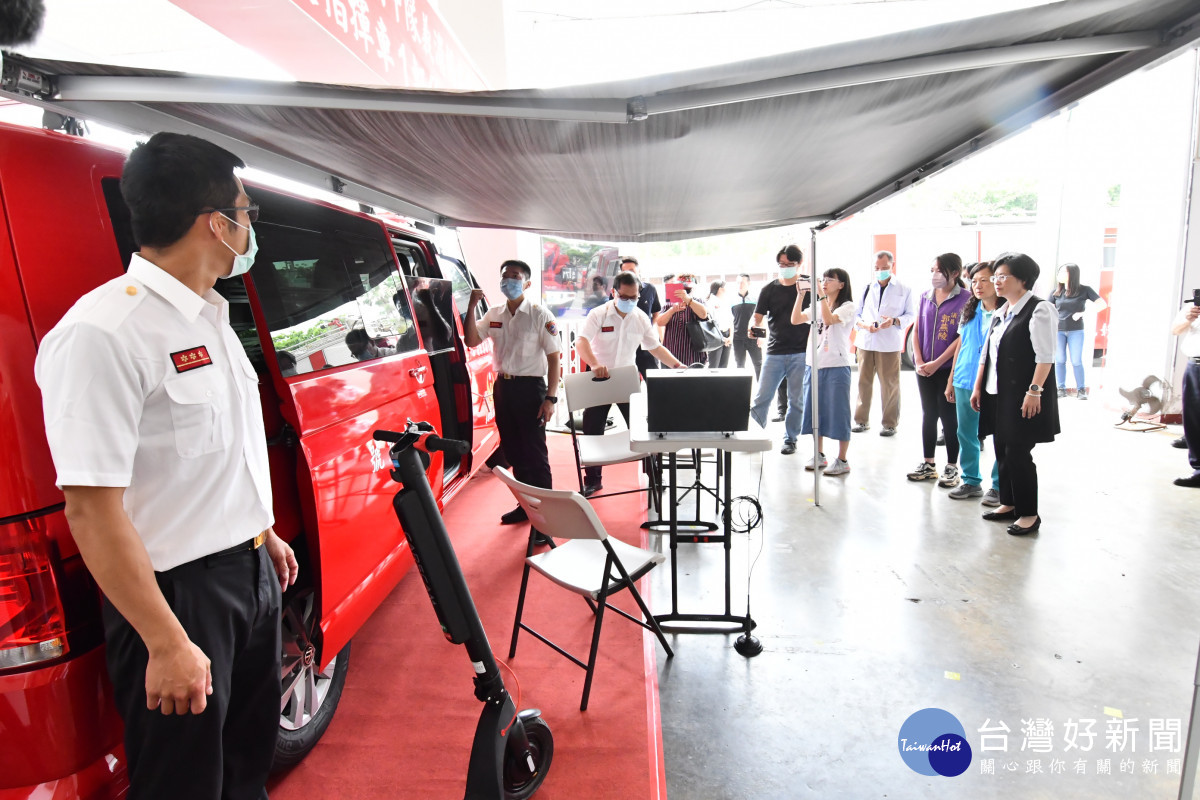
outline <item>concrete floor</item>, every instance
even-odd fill
[[[1061,401],[1064,432],[1055,443],[1035,448],[1041,488],[1042,531],[1026,539],[1006,535],[1003,524],[981,521],[978,501],[952,501],[933,482],[911,483],[904,476],[920,461],[919,408],[913,373],[904,373],[902,418],[897,437],[879,438],[877,407],[873,429],[852,439],[849,476],[822,478],[821,506],[813,504],[812,474],[804,471],[812,440],[803,440],[797,453],[734,456],[734,495],[758,495],[765,524],[734,542],[734,611],[745,609],[747,555],[759,555],[749,583],[763,654],[748,660],[733,651],[734,635],[674,635],[675,659],[658,656],[668,788],[670,800],[754,798],[1176,798],[1200,640],[1200,490],[1174,487],[1170,480],[1188,473],[1186,451],[1169,447],[1180,428],[1149,434],[1113,430],[1119,413],[1101,399]],[[910,770],[897,751],[898,732],[909,715],[928,706],[947,710],[961,721],[974,756],[959,777],[927,777]],[[720,611],[723,604],[720,545],[680,546],[680,610]],[[982,751],[981,727],[1002,723],[1009,727],[1007,750]],[[1036,733],[1023,751],[1022,729],[1040,717],[1054,726],[1048,750],[1040,750]],[[652,606],[669,610],[669,568],[652,573]],[[1086,732],[1089,718],[1096,735],[1089,752],[1083,735],[1067,750],[1068,721]],[[1120,724],[1137,731],[1122,752],[1106,733]],[[714,519],[711,498],[703,512]],[[781,423],[769,428],[781,440]]]

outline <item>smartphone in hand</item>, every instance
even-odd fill
[[[761,327],[750,327],[749,329],[753,334],[757,338],[766,338],[767,334],[765,328]]]

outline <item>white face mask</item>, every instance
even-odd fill
[[[249,231],[249,239],[247,249],[244,254],[240,254],[222,239],[222,243],[234,254],[234,260],[230,273],[220,277],[227,279],[242,275],[249,271],[253,264],[258,250],[255,233],[252,226],[244,226],[222,213],[222,215],[234,225]]]

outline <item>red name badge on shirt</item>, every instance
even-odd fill
[[[612,332],[616,329],[615,328],[614,326],[604,326],[601,328],[601,332]]]
[[[489,328],[503,328],[503,323],[498,321],[491,321]]]
[[[170,354],[177,373],[182,373],[197,368],[213,364],[205,346],[201,346]]]

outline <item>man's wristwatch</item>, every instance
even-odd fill
[[[547,395],[544,400],[553,404],[557,404],[558,400],[556,396]]]

